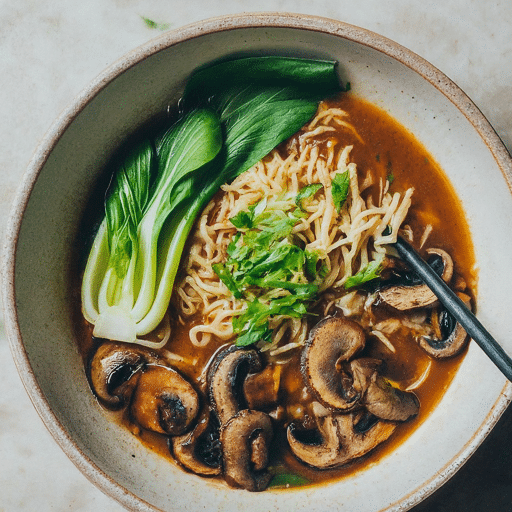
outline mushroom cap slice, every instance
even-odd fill
[[[461,352],[469,340],[469,336],[463,327],[457,322],[449,335],[443,339],[437,339],[425,336],[421,337],[419,341],[420,347],[431,356],[437,359],[448,358],[456,355]],[[469,296],[459,291],[457,295],[469,309],[471,304],[471,300]]]
[[[322,404],[327,407],[338,410],[348,410],[356,406],[360,395],[354,392],[352,385],[352,379],[346,377],[341,370],[342,362],[347,361],[365,347],[365,334],[360,325],[353,321],[342,317],[333,316],[321,320],[311,331],[302,353],[301,366],[303,377],[308,387]]]
[[[176,371],[168,367],[162,366],[148,366],[138,379],[138,383],[133,394],[130,410],[132,417],[142,428],[163,434],[172,435],[180,435],[189,429],[199,412],[199,397],[192,385]]]
[[[245,409],[233,416],[221,429],[221,441],[223,453],[223,463],[225,480],[229,485],[255,492],[264,490],[268,485],[273,475],[267,471],[269,448],[273,435],[272,420],[266,413]]]
[[[260,356],[256,350],[240,348],[233,345],[218,354],[209,370],[208,375],[210,401],[222,425],[241,410],[245,408],[245,400],[243,394],[243,387],[244,381],[248,374],[260,371],[262,366]]]
[[[446,283],[450,282],[453,276],[454,266],[453,261],[450,255],[445,251],[439,248],[430,248],[425,252],[432,256],[437,256],[441,259],[442,265],[441,277]],[[435,268],[435,264],[431,262],[429,264]]]
[[[371,424],[367,430],[359,432],[355,423],[356,417],[352,413],[327,416],[317,419],[318,430],[321,437],[321,442],[315,444],[303,442],[297,439],[295,430],[291,424],[287,430],[287,438],[291,449],[295,456],[310,466],[321,469],[327,469],[341,466],[368,453],[391,436],[396,427],[396,423],[380,420]]]
[[[393,421],[405,421],[418,413],[420,404],[418,399],[414,393],[403,391],[391,385],[389,381],[378,373],[382,363],[380,360],[368,358],[360,358],[351,362],[350,365],[354,381],[354,388],[363,395],[361,402],[371,414],[381,419]]]
[[[204,407],[202,412],[193,430],[185,434],[178,436],[174,436],[169,439],[169,445],[173,454],[177,461],[187,469],[197,474],[205,476],[215,476],[221,474],[221,452],[218,428],[212,426],[213,419],[210,413],[209,407]]]
[[[400,311],[405,311],[418,308],[431,306],[437,303],[438,299],[437,297],[426,284],[418,284],[413,286],[401,285],[395,285],[386,287],[379,291],[379,296],[382,301],[388,305]],[[437,248],[431,248],[427,250],[428,254],[437,256],[441,259],[442,265],[441,277],[447,284],[451,281],[453,274],[453,261],[449,254],[444,250]]]
[[[149,363],[153,363],[159,360],[157,354],[134,345],[117,342],[105,342],[98,347],[90,361],[88,367],[89,378],[92,389],[100,401],[107,407],[111,409],[119,409],[128,402],[137,383],[141,370]]]
[[[382,360],[378,359],[362,357],[354,360],[350,362],[350,370],[352,374],[353,382],[353,386],[356,391],[362,395],[364,395],[368,389],[372,381],[372,377],[379,371],[382,366]]]
[[[309,465],[321,469],[331,468],[342,464],[343,454],[338,433],[337,416],[328,415],[316,418],[318,431],[313,432],[307,431],[308,436],[304,436],[304,432],[297,428],[295,424],[291,423],[287,429],[287,439],[291,450],[297,458]]]
[[[372,377],[364,399],[364,404],[369,412],[381,419],[395,421],[405,421],[418,414],[420,405],[417,397],[414,393],[401,390],[392,386],[388,380],[375,373]]]
[[[379,294],[380,299],[388,305],[400,311],[405,311],[418,308],[431,306],[437,302],[437,297],[425,283],[420,285],[412,286],[399,285],[386,288],[380,291]]]

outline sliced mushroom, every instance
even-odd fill
[[[381,419],[395,421],[405,421],[412,417],[417,415],[419,411],[419,401],[417,397],[414,393],[401,390],[391,385],[389,381],[376,373],[372,377],[372,378],[364,399],[364,404],[369,412]]]
[[[140,376],[133,395],[130,411],[133,418],[142,428],[163,434],[172,435],[180,435],[188,430],[199,413],[199,397],[192,385],[176,371],[168,367],[160,366],[149,366]]]
[[[429,248],[426,252],[430,255],[434,256],[434,258],[429,258],[429,263],[435,270],[436,268],[436,260],[435,256],[438,256],[437,261],[441,260],[440,268],[436,271],[440,274],[443,280],[448,283],[450,282],[453,276],[454,267],[452,258],[447,252],[439,248]]]
[[[338,427],[337,416],[328,415],[317,418],[317,430],[304,430],[300,429],[292,422],[287,429],[287,439],[290,447],[295,456],[302,461],[311,466],[321,469],[331,468],[342,464],[344,455],[338,435]]]
[[[376,359],[364,358],[351,361],[351,369],[354,381],[354,388],[363,395],[361,402],[370,413],[381,419],[395,421],[405,421],[411,417],[417,415],[419,408],[419,403],[418,399],[414,393],[403,391],[393,386],[388,380],[378,373],[381,366],[381,361]]]
[[[210,401],[222,425],[241,410],[245,408],[245,400],[243,394],[243,383],[248,374],[260,371],[262,365],[261,360],[257,351],[253,349],[242,349],[235,346],[231,346],[218,354],[209,371],[208,381],[209,385]]]
[[[345,464],[368,453],[381,443],[390,437],[396,427],[396,423],[385,421],[377,421],[366,423],[364,429],[358,429],[357,416],[351,413],[327,416],[317,419],[318,432],[316,438],[301,439],[300,431],[291,424],[287,430],[287,438],[291,449],[295,456],[310,466],[321,469],[335,468]]]
[[[219,426],[215,422],[215,417],[210,414],[209,407],[205,407],[202,412],[193,430],[183,435],[171,437],[169,440],[170,447],[175,458],[181,464],[187,469],[197,474],[205,476],[213,476],[221,474],[221,451]]]
[[[395,285],[386,287],[380,290],[379,295],[380,299],[389,306],[401,311],[406,311],[412,309],[431,306],[438,302],[437,297],[425,283],[410,286],[406,285]],[[427,249],[427,253],[434,256],[433,260],[429,262],[436,270],[445,282],[449,284],[453,275],[453,262],[449,254],[444,250],[437,248]]]
[[[439,359],[451,357],[461,352],[467,343],[469,338],[468,334],[462,326],[454,320],[452,316],[444,309],[440,314],[441,318],[440,322],[441,326],[441,332],[445,337],[440,339],[424,336],[420,339],[419,343],[420,347],[433,357]],[[459,291],[458,296],[469,309],[471,300],[469,296]]]
[[[269,458],[269,448],[273,435],[272,423],[270,417],[265,413],[258,411],[253,411],[245,409],[233,416],[221,429],[221,441],[223,452],[223,459],[224,475],[227,483],[234,487],[239,487],[251,491],[261,491],[266,488],[272,476],[267,470]]]
[[[347,361],[363,348],[365,344],[365,335],[363,329],[355,322],[342,317],[327,317],[321,321],[312,329],[302,353],[301,370],[305,381],[310,389],[321,403],[326,406],[338,410],[349,410],[356,405],[360,395],[354,392],[352,385],[352,379],[342,371],[342,362]]]
[[[125,344],[117,342],[105,342],[98,347],[89,364],[89,376],[92,389],[100,401],[106,406],[112,409],[118,409],[128,402],[136,385],[142,369],[148,364],[157,362],[159,358],[155,353],[130,344]]]
[[[364,395],[368,389],[372,381],[372,377],[378,372],[382,365],[382,360],[371,358],[360,358],[353,360],[350,364],[350,369],[352,376],[354,389],[360,394]]]

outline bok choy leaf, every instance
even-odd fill
[[[155,292],[165,271],[157,268],[158,240],[162,227],[170,214],[180,206],[186,196],[184,192],[189,186],[187,176],[201,168],[218,154],[222,145],[220,120],[216,114],[207,110],[195,110],[170,129],[169,133],[164,136],[158,156],[158,164],[154,186],[150,186],[151,180],[153,153],[148,142],[141,143],[136,156],[129,154],[114,178],[115,184],[106,202],[105,226],[101,226],[94,242],[84,275],[82,289],[83,308],[86,319],[95,324],[94,335],[124,341],[135,341],[140,334],[137,324],[146,316],[153,306]],[[163,315],[153,328],[162,320]]]
[[[225,62],[200,70],[191,77],[184,94],[184,117],[153,141],[146,141],[129,153],[113,179],[111,192],[106,203],[106,216],[98,232],[89,256],[82,284],[82,306],[85,318],[95,325],[94,336],[152,345],[141,338],[154,330],[163,319],[168,306],[184,245],[197,217],[224,182],[229,182],[256,163],[278,145],[299,130],[314,114],[320,99],[340,89],[333,62],[271,57],[256,57]]]
[[[307,91],[308,96],[315,95],[316,100],[320,100],[331,94],[340,90],[340,85],[334,69],[335,63],[325,60],[287,58],[276,56],[267,56],[263,57],[250,57],[224,61],[200,69],[192,76],[187,85],[185,95],[185,101],[191,103],[211,98],[218,98],[231,88],[240,88],[251,83],[263,87],[267,85],[281,87],[290,86],[303,92]]]
[[[154,162],[154,150],[150,142],[145,140],[130,151],[114,178],[113,188],[107,200],[106,209],[107,238],[110,254],[110,263],[115,269],[117,276],[122,277],[126,274],[127,266],[131,256],[133,244],[137,241],[137,228],[143,216],[143,212],[148,204],[150,184]]]

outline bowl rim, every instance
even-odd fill
[[[108,67],[89,84],[70,104],[52,124],[34,152],[12,203],[4,238],[2,274],[2,293],[5,327],[13,358],[23,384],[35,408],[46,427],[68,457],[83,474],[103,492],[130,510],[152,511],[156,512],[160,510],[123,487],[99,468],[74,442],[51,409],[43,391],[39,386],[23,343],[19,325],[16,305],[15,272],[18,239],[25,211],[38,176],[59,139],[82,110],[115,78],[148,57],[182,42],[209,34],[239,29],[262,28],[292,28],[334,35],[376,50],[400,62],[413,70],[448,98],[473,126],[492,154],[512,193],[512,158],[504,144],[483,114],[473,102],[455,83],[429,62],[410,50],[386,37],[366,29],[337,20],[318,16],[287,12],[254,12],[223,15],[195,22],[164,33],[127,53]],[[429,496],[451,478],[480,445],[495,425],[512,400],[512,383],[505,381],[502,391],[483,422],[459,454],[447,463],[433,476],[409,494],[384,509],[388,511],[406,511]]]

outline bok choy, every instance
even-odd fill
[[[195,220],[223,183],[231,181],[300,129],[315,113],[319,100],[339,89],[334,62],[272,57],[254,57],[225,62],[200,70],[191,77],[184,94],[182,118],[154,140],[145,140],[130,151],[114,175],[105,206],[105,216],[91,248],[82,283],[82,306],[85,318],[94,325],[94,336],[161,347],[167,339],[157,343],[143,338],[157,327],[165,317],[185,242]]]

